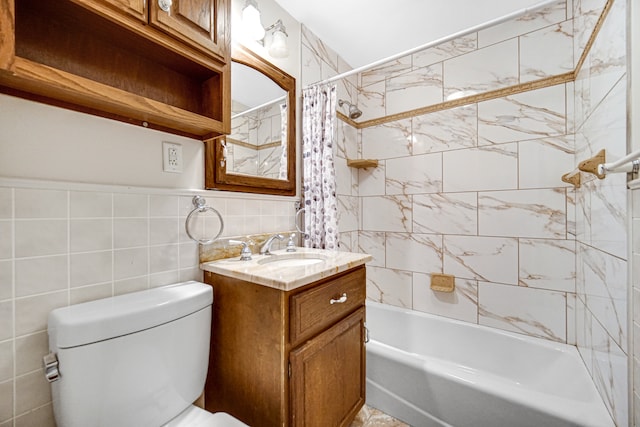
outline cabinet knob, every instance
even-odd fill
[[[338,303],[345,303],[347,300],[347,294],[345,293],[343,293],[341,297],[337,299],[331,299],[330,302],[331,305]]]
[[[165,12],[169,12],[171,8],[172,4],[172,0],[158,0],[158,4],[159,8]]]

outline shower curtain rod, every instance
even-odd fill
[[[614,173],[622,173],[637,172],[640,165],[637,160],[640,159],[640,150],[635,151],[630,153],[616,161],[615,162],[599,164],[597,170],[599,174]]]
[[[308,87],[330,83],[361,72],[414,53],[467,35],[516,18],[545,7],[553,3],[558,3],[560,0],[545,0],[533,6],[527,7],[486,22],[449,35],[422,45],[399,53],[337,75],[319,82],[313,83],[306,86]]]
[[[275,103],[277,102],[284,101],[288,95],[284,95],[280,97],[251,108],[236,114],[231,117],[231,119],[234,119],[238,117],[242,116],[260,109]]]

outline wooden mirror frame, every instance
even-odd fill
[[[287,180],[227,173],[226,166],[221,166],[220,160],[224,159],[222,142],[225,136],[205,141],[205,188],[210,189],[278,195],[294,196],[296,192],[296,107],[295,78],[286,73],[253,52],[241,46],[234,46],[232,52],[232,61],[245,65],[254,69],[268,77],[287,92],[288,109],[287,114]]]

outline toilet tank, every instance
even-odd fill
[[[207,372],[213,295],[211,287],[202,283],[191,281],[56,309],[50,312],[48,326],[50,351],[57,354],[60,378],[51,384],[55,416],[58,427],[121,427],[160,426],[176,416],[195,401],[203,390]]]

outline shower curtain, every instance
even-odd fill
[[[337,205],[333,149],[335,138],[336,104],[336,85],[314,85],[303,90],[303,180],[305,219],[305,232],[304,241],[305,247],[338,250],[338,232]]]

